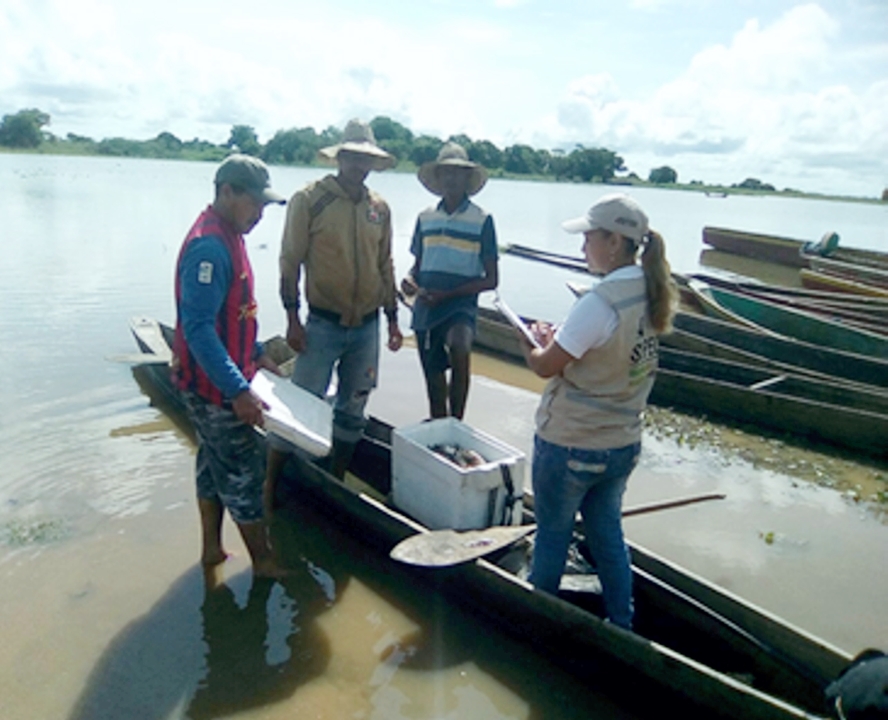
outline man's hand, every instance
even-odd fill
[[[397,321],[390,321],[388,324],[388,343],[387,345],[390,351],[396,352],[401,348],[403,341],[403,336],[399,328]]]
[[[418,292],[419,288],[412,275],[406,275],[401,282],[401,291],[408,297],[412,297]]]
[[[278,364],[266,353],[264,353],[256,360],[257,367],[261,369],[265,369],[278,376],[284,376]]]
[[[295,319],[289,319],[287,328],[286,339],[288,344],[295,352],[301,352],[305,350],[306,344],[306,335],[304,327],[296,317]]]
[[[424,303],[431,307],[433,307],[453,296],[452,294],[442,290],[431,290],[423,288],[420,288],[418,292],[418,297],[421,298]]]
[[[269,406],[265,403],[251,390],[244,390],[232,399],[232,408],[238,419],[246,424],[263,427],[263,409],[268,409]]]

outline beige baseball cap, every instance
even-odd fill
[[[563,229],[570,233],[581,233],[596,229],[602,229],[617,233],[640,243],[649,230],[648,217],[634,199],[624,194],[616,193],[601,197],[589,210],[584,216],[566,221],[562,225]]]

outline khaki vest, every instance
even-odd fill
[[[557,445],[587,449],[616,449],[641,441],[642,413],[654,382],[658,355],[658,341],[648,318],[644,278],[604,281],[593,290],[609,304],[618,315],[619,323],[613,334],[602,346],[588,350],[582,357],[568,364],[559,376],[552,379],[546,387],[536,414],[537,434],[544,440]]]

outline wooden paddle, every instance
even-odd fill
[[[474,560],[507,546],[535,531],[537,526],[533,524],[517,526],[495,526],[480,530],[460,531],[445,529],[416,534],[398,543],[390,552],[390,557],[403,563],[428,568],[447,567]],[[643,514],[727,497],[723,494],[712,493],[649,504],[623,510],[623,517]]]
[[[437,530],[414,535],[397,544],[390,552],[391,558],[407,564],[424,567],[447,567],[470,561],[507,546],[536,530],[536,524],[522,526],[494,526],[483,530],[457,531],[450,529]]]

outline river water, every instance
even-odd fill
[[[300,573],[298,583],[255,585],[231,525],[225,528],[234,554],[208,589],[197,565],[198,537],[192,485],[193,445],[141,392],[121,355],[135,351],[127,326],[132,315],[173,318],[172,279],[178,244],[195,216],[212,197],[213,164],[0,154],[0,324],[2,415],[0,422],[0,686],[4,718],[150,718],[207,717],[292,718],[540,718],[631,717],[606,693],[581,687],[526,649],[387,576],[379,562],[310,514],[276,521],[274,530]],[[680,416],[654,415],[642,463],[627,492],[627,505],[717,489],[728,500],[626,521],[627,535],[853,653],[867,645],[888,646],[883,606],[888,587],[888,532],[883,511],[868,498],[886,490],[885,467],[809,452]],[[772,197],[707,198],[705,194],[640,188],[632,191],[666,238],[675,270],[701,270],[701,227],[713,225],[812,239],[836,230],[848,246],[888,249],[888,206]],[[560,231],[560,221],[582,213],[607,187],[491,180],[477,200],[494,214],[500,240],[578,255],[579,240]],[[513,367],[478,357],[466,420],[529,453],[538,382]],[[558,319],[572,303],[564,283],[572,274],[505,255],[501,263],[501,292],[520,313]],[[420,421],[426,411],[416,353],[408,346],[398,354],[385,353],[380,384],[369,409],[397,425]],[[247,240],[256,273],[262,336],[281,333],[285,321],[277,299],[277,252],[285,210],[273,206]],[[370,179],[394,209],[396,269],[400,278],[410,265],[408,248],[415,215],[432,200],[412,175],[386,173]],[[273,185],[287,195],[323,173],[321,169],[272,168]]]

